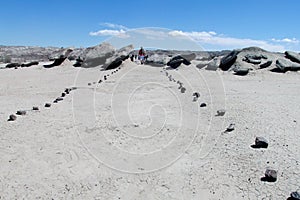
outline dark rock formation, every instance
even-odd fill
[[[84,61],[83,61],[79,56],[76,60],[75,64],[72,66],[77,67],[81,67]]]
[[[286,58],[290,59],[292,62],[296,62],[300,64],[300,55],[298,53],[290,51],[286,51],[285,54]]]
[[[276,60],[276,65],[278,69],[281,69],[279,70],[283,72],[290,71],[296,71],[300,70],[300,64],[294,63],[288,60],[283,59],[280,59]]]
[[[6,68],[12,68],[18,67],[22,66],[18,63],[10,63],[6,65]]]
[[[237,56],[239,52],[240,51],[235,50],[233,51],[229,54],[221,59],[220,65],[219,68],[224,71],[230,70],[228,69],[233,65],[237,58]]]
[[[36,61],[31,62],[22,64],[21,63],[21,67],[29,67],[34,65],[38,65],[40,63]]]
[[[194,60],[196,56],[195,54],[189,54],[187,55],[178,55],[172,58],[171,59],[168,63],[167,61],[167,66],[169,66],[174,69],[178,68],[182,63],[186,65],[190,65],[192,63],[190,62],[193,58]]]
[[[264,63],[260,65],[259,66],[260,70],[261,69],[269,67],[272,63],[272,61],[268,61]]]
[[[117,58],[105,67],[103,68],[106,70],[115,69],[119,67],[122,63],[123,59],[120,57]]]
[[[62,56],[59,58],[55,59],[53,63],[48,65],[44,65],[44,68],[50,68],[61,65],[64,61],[65,61],[66,57]]]

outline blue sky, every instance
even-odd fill
[[[75,0],[2,0],[1,4],[0,21],[1,28],[0,35],[0,45],[59,46],[69,46],[84,47],[96,45],[102,42],[110,36],[120,37],[125,32],[136,28],[149,27],[159,27],[169,29],[172,36],[186,36],[191,38],[208,50],[241,48],[247,46],[259,46],[266,49],[276,51],[291,50],[300,51],[300,31],[299,20],[300,0],[280,0],[276,1],[266,0],[253,0],[249,1],[235,0],[209,0],[205,1],[197,0],[162,0],[140,1],[132,0],[128,1],[114,0],[87,0],[83,1]]]

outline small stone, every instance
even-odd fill
[[[88,83],[89,86],[91,86],[91,83]]]
[[[219,109],[221,110],[217,110],[217,115],[215,116],[224,116],[226,112],[226,110],[224,109]]]
[[[265,173],[265,177],[262,178],[262,181],[273,182],[275,182],[277,179],[277,171],[273,169],[266,169]]]
[[[185,93],[186,90],[185,87],[183,87],[180,89],[181,93]]]
[[[66,88],[64,92],[67,94],[70,94],[68,93],[72,90],[70,88]]]
[[[201,95],[197,92],[194,92],[193,95],[194,97],[199,98],[200,96]]]
[[[102,81],[103,80],[99,80],[98,83],[101,83]]]
[[[56,101],[62,101],[64,99],[62,97],[58,97],[57,99],[56,97]]]
[[[234,127],[235,125],[236,124],[232,123],[227,127],[226,132],[230,132],[234,130],[235,128]]]
[[[17,118],[18,117],[13,114],[12,113],[9,117],[8,121],[15,121]]]
[[[51,107],[51,103],[45,103],[45,107]]]
[[[268,146],[268,141],[263,137],[256,137],[255,141],[255,145],[251,146],[254,148],[267,148]]]
[[[22,110],[20,110],[15,113],[18,115],[26,115],[26,111]]]
[[[61,97],[65,97],[66,95],[67,94],[63,92],[61,95]]]
[[[206,107],[208,105],[206,103],[202,103],[201,102],[200,107]]]
[[[36,111],[39,110],[39,108],[35,106],[31,109]]]
[[[292,192],[290,195],[292,199],[293,200],[300,200],[300,195],[298,191],[294,191],[296,192]]]

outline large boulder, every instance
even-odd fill
[[[113,56],[115,52],[115,48],[111,45],[108,43],[102,43],[102,44],[92,47],[87,48],[80,56],[84,60],[81,66],[85,68],[90,68],[98,66],[103,65],[105,64],[107,59]]]
[[[276,61],[276,65],[279,70],[283,72],[290,71],[296,71],[300,70],[300,64],[295,63],[285,59],[279,59],[277,60]]]
[[[300,63],[300,55],[298,53],[290,51],[286,51],[285,54],[286,58],[287,58],[294,62]]]
[[[21,64],[21,67],[29,67],[34,65],[38,65],[40,63],[36,61],[32,61],[34,62],[25,63]]]
[[[15,68],[21,66],[19,63],[10,63],[6,65],[6,68]]]
[[[44,65],[44,68],[50,68],[61,65],[64,61],[65,61],[66,57],[62,56],[59,58],[55,59],[53,63],[48,65]]]
[[[220,64],[221,60],[221,59],[220,57],[216,57],[208,63],[206,68],[204,69],[209,70],[216,71],[218,68]]]
[[[240,51],[236,50],[233,51],[226,56],[222,58],[220,63],[219,68],[224,71],[226,71],[230,69],[231,67],[235,62],[237,58],[237,56]]]
[[[260,70],[261,69],[269,67],[272,63],[271,59],[270,61],[268,61],[259,65]]]
[[[170,60],[167,64],[167,66],[169,66],[174,69],[178,68],[182,63],[186,65],[190,65],[191,64],[191,60],[195,59],[196,57],[196,56],[193,52],[193,54],[182,55],[178,55],[170,59]]]

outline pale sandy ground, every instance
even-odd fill
[[[109,76],[106,82],[99,84],[92,84],[111,72],[103,72],[99,68],[81,69],[68,66],[45,69],[40,66],[18,69],[0,69],[0,163],[0,199],[148,199],[152,200],[169,199],[287,199],[292,191],[299,190],[300,170],[299,166],[300,154],[299,136],[300,128],[300,73],[277,74],[267,71],[256,71],[244,77],[235,76],[229,73],[207,71],[183,66],[176,71],[146,66],[140,66],[126,61],[125,65],[115,74]],[[278,180],[274,183],[261,182],[260,178],[264,176],[264,172],[267,167],[275,168],[278,172]],[[79,87],[60,102],[44,109],[44,103],[51,102],[63,92],[65,88],[74,86]],[[256,136],[263,136],[269,140],[269,148],[263,150],[250,148]],[[25,116],[19,116],[15,122],[7,122],[8,116],[18,110],[30,110],[34,106],[39,106],[41,111],[28,111]],[[177,82],[169,81],[166,71],[176,80],[182,81],[187,89],[186,93],[180,93]],[[198,102],[192,102],[192,92],[199,91],[201,96]],[[223,132],[230,123],[236,123],[235,130],[229,133]],[[215,116],[216,111],[223,108],[227,111],[224,117]],[[204,108],[199,107],[200,102],[206,102],[208,106]]]

